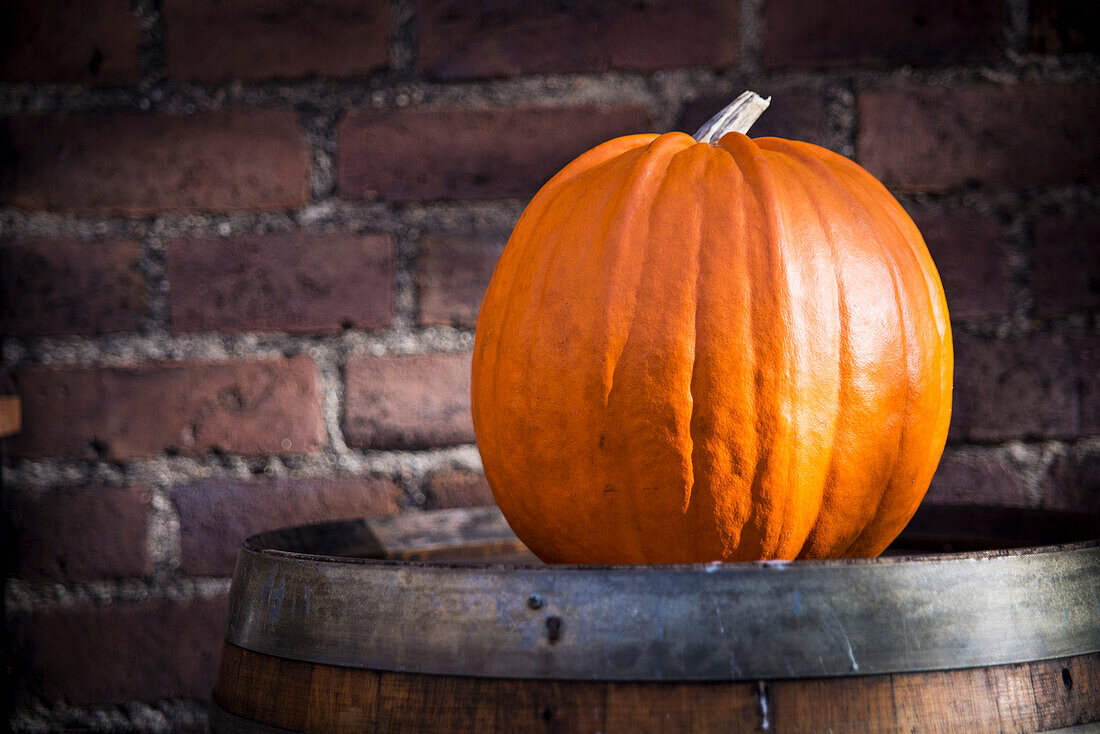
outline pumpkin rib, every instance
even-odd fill
[[[784,457],[789,471],[789,434],[783,420],[791,405],[789,347],[786,329],[772,327],[765,342],[766,352],[753,358],[753,432],[755,436],[755,458],[750,490],[750,505],[738,541],[738,549],[751,557],[775,557],[773,545],[778,545],[782,538],[769,538],[769,529],[780,535],[786,519],[777,523],[768,521],[776,510],[776,499],[792,501],[791,494],[777,486],[776,475],[781,472]],[[742,133],[733,132],[723,136],[718,145],[727,151],[741,170],[749,193],[753,195],[764,223],[763,246],[747,246],[753,273],[764,276],[763,288],[750,282],[750,320],[753,330],[787,324],[790,320],[789,275],[780,251],[783,241],[784,225],[778,183],[756,143]],[[753,295],[762,291],[763,297]]]
[[[745,528],[749,524],[756,482],[756,469],[759,465],[759,440],[748,441],[738,419],[743,412],[753,416],[759,397],[757,385],[758,356],[755,342],[749,339],[741,341],[743,372],[744,376],[752,375],[753,389],[742,396],[743,400],[752,402],[747,411],[735,401],[710,394],[706,397],[715,402],[711,411],[715,428],[724,429],[721,437],[715,436],[713,427],[708,441],[703,439],[702,444],[718,443],[712,450],[729,457],[726,468],[717,463],[718,472],[725,468],[730,474],[710,476],[706,486],[710,494],[708,498],[723,524],[721,542],[724,556],[744,546]],[[755,270],[747,259],[735,263],[746,271],[740,282],[744,290],[743,301],[747,308],[747,312],[727,314],[737,331],[752,330],[752,305],[756,300]],[[729,158],[732,190],[743,190],[748,198],[757,199],[748,174],[738,156],[719,143],[711,143]],[[724,347],[709,337],[705,343],[711,347],[706,353],[709,370],[717,370],[718,374],[709,378],[711,392],[721,389],[721,383],[731,377],[722,368]],[[717,493],[721,484],[737,488],[724,497]],[[725,300],[719,292],[713,299],[719,305]],[[697,350],[694,362],[699,363],[701,356]],[[735,228],[739,223],[735,218],[729,223]],[[734,438],[739,432],[742,436],[741,441]],[[752,466],[752,477],[746,470]],[[748,493],[739,491],[743,487]]]
[[[496,321],[501,327],[496,336],[495,352],[490,360],[478,349],[479,343],[475,337],[475,373],[480,372],[482,363],[490,370],[490,386],[496,383],[502,367],[501,351],[505,342],[504,327],[518,322],[517,315],[525,306],[517,296],[525,279],[520,276],[529,266],[528,251],[532,243],[531,233],[542,230],[540,226],[545,218],[554,212],[555,205],[570,190],[566,185],[545,186],[527,208],[533,209],[529,227],[522,227],[518,224],[505,250],[511,246],[512,259],[499,264],[498,269],[515,262],[511,272],[502,270],[500,279],[494,278],[504,290],[498,301],[489,301],[500,289],[488,293],[481,313],[499,313],[501,317]],[[504,391],[491,389],[484,399],[479,392],[472,406],[476,427],[483,406],[487,401],[492,417],[487,423],[494,426],[494,436],[488,437],[485,443],[494,447],[494,456],[504,456],[517,448],[504,445],[508,438],[506,432],[495,427],[500,415],[508,413],[509,407],[501,402],[510,398]],[[504,477],[494,477],[496,462],[483,460],[483,466],[496,500],[513,518],[533,521],[528,508],[511,502],[507,495],[502,495],[494,488],[508,485]],[[597,166],[616,158],[598,161]],[[596,156],[583,156],[590,160]]]
[[[920,341],[911,318],[913,310],[921,311],[918,306],[902,307],[909,302],[909,294],[915,283],[901,289],[898,280],[902,278],[899,258],[908,258],[912,264],[904,272],[918,271],[924,275],[927,271],[916,250],[917,242],[912,235],[916,227],[902,227],[904,211],[891,199],[883,199],[880,193],[867,185],[871,177],[858,169],[848,160],[830,153],[828,159],[809,144],[780,141],[785,148],[792,149],[812,163],[817,171],[828,171],[829,177],[844,184],[832,187],[862,210],[876,211],[883,216],[875,218],[877,228],[888,227],[894,236],[880,236],[884,263],[889,267],[894,293],[894,303],[898,311],[898,322],[903,328],[901,343],[906,369],[906,392],[897,452],[890,478],[875,504],[876,510],[857,537],[844,547],[841,556],[877,555],[911,517],[919,501],[898,512],[891,499],[896,493],[905,499],[904,487],[898,488],[896,483],[910,474],[897,464],[910,454],[905,448],[911,443],[913,392],[915,376],[909,348],[910,341]],[[927,298],[927,314],[936,315],[926,275],[921,282],[925,287],[915,289]],[[903,522],[888,522],[891,515],[904,516]]]
[[[644,196],[650,186],[635,179],[645,166],[646,146],[600,163],[559,188],[560,195],[548,207],[566,222],[574,222],[573,226],[560,233],[562,238],[552,243],[546,240],[528,242],[523,237],[533,238],[540,230],[536,228],[517,237],[515,245],[545,249],[550,247],[561,248],[581,241],[606,253],[606,243],[601,243],[597,232],[573,221],[584,219],[584,208],[605,213],[614,220],[608,226],[615,227],[614,221],[629,221],[634,210],[645,210],[645,202],[622,208],[623,193],[632,187],[636,196]],[[539,538],[551,533],[564,513],[575,512],[574,507],[591,514],[591,498],[580,500],[563,498],[563,493],[576,493],[584,484],[580,482],[562,481],[551,487],[541,472],[531,469],[514,478],[512,484],[517,488],[527,486],[527,490],[538,509],[532,519],[540,529]],[[540,270],[521,280],[512,294],[510,308],[516,312],[503,314],[504,319],[514,320],[518,316],[524,323],[514,328],[522,332],[544,309],[537,305],[533,292],[545,293],[545,285],[556,280],[565,281],[555,273],[556,263],[574,262],[575,249],[564,261],[555,255],[553,262],[525,262],[524,270]],[[548,346],[541,331],[523,343],[528,362]],[[530,439],[515,446],[526,455],[520,463],[529,468],[538,460],[538,443]],[[609,186],[615,188],[618,193],[609,193],[597,206],[586,192],[593,190],[606,190]],[[585,517],[584,522],[599,533],[599,517]],[[547,495],[534,487],[542,485],[553,491]],[[629,240],[624,239],[620,249],[629,249]],[[541,547],[553,544],[535,539]],[[538,414],[546,416],[550,405]],[[582,358],[577,367],[585,366]],[[574,470],[583,471],[579,465]]]
[[[504,261],[504,253],[498,266],[501,270],[501,278],[497,282],[501,284],[500,288],[487,293],[481,314],[499,311],[503,317],[497,322],[503,327],[512,322],[508,317],[515,305],[514,294],[521,280],[518,276],[525,254],[525,239],[519,236],[521,230],[518,224],[516,229],[505,248],[506,254],[513,241],[519,246],[513,247],[511,260]],[[478,367],[484,361],[489,372],[489,386],[495,383],[501,367],[501,352],[504,342],[504,331],[501,327],[496,336],[495,351],[492,360],[480,356],[479,343],[475,335],[475,352],[474,359]],[[516,516],[522,517],[527,514],[522,507],[511,508],[507,497],[498,495],[494,487],[505,486],[504,478],[494,478],[496,463],[483,461],[483,467],[497,503]],[[538,201],[540,208],[533,209],[530,228],[535,229],[548,214],[559,190],[552,190]],[[505,450],[503,446],[505,432],[495,426],[497,420],[488,420],[487,424],[493,426],[493,434],[482,439],[482,433],[476,433],[480,442],[494,446],[496,456],[503,455]],[[483,405],[480,390],[476,389],[472,408],[476,432],[481,421],[479,407]],[[498,404],[499,392],[490,388],[490,397],[485,399],[490,403],[493,417],[507,409]],[[504,268],[513,262],[515,266],[507,277]],[[490,301],[503,289],[499,304]],[[474,373],[480,373],[482,369],[474,369]],[[474,387],[479,388],[479,383],[474,382]]]
[[[817,148],[808,144],[773,139],[766,142],[764,148],[784,154],[798,163],[799,175],[788,177],[791,182],[806,191],[808,200],[814,208],[822,225],[822,235],[829,243],[842,302],[846,302],[846,281],[840,277],[841,259],[835,248],[836,234],[833,219],[822,215],[822,207],[848,212],[852,215],[840,226],[867,228],[877,241],[886,239],[879,233],[883,224],[875,203],[854,200],[848,190],[838,184],[836,172],[823,165],[816,155]],[[807,539],[800,554],[814,556],[820,543],[836,552],[837,539],[847,546],[854,542],[874,511],[875,502],[864,493],[875,488],[866,480],[853,482],[849,476],[843,486],[860,488],[858,497],[834,496],[838,480],[835,452],[831,464],[831,475],[824,494],[822,508],[850,507],[855,500],[860,514],[853,516],[850,510],[837,517],[834,511],[827,516],[820,513],[814,531]],[[877,268],[889,273],[891,278],[891,293],[896,293],[893,264],[889,258],[874,250],[867,250],[865,254],[872,255]],[[843,328],[842,343],[847,354],[851,355],[852,334],[848,328],[852,318],[843,312],[840,319]],[[843,398],[840,403],[841,409],[836,426],[846,426],[844,415],[854,401]],[[889,327],[895,339],[904,342],[905,336],[900,318]],[[898,441],[892,441],[894,459],[890,463],[895,465],[898,455],[896,447],[903,434],[905,424],[902,420],[897,426]],[[891,472],[880,470],[884,480],[879,495],[884,494]],[[853,358],[841,355],[840,363],[847,366]],[[840,383],[848,388],[850,379],[845,375]],[[901,401],[900,407],[904,410],[905,401]],[[848,427],[847,431],[863,429]],[[880,442],[882,449],[888,444]]]
[[[903,290],[899,287],[897,266],[894,253],[884,249],[881,260],[890,274],[897,324],[900,328],[901,338],[898,345],[903,355],[902,361],[906,366],[906,379],[904,396],[902,401],[903,411],[891,468],[887,474],[891,479],[897,476],[898,464],[903,457],[902,448],[905,444],[910,420],[911,373],[908,340],[910,335],[907,326],[906,310],[902,306]],[[838,196],[849,202],[854,211],[867,212],[874,224],[876,234],[881,226],[875,200],[868,201],[855,195],[851,188],[837,184],[845,178],[812,153],[816,151],[805,151],[805,155],[801,157],[810,167],[829,179],[832,185],[829,190],[838,192]],[[836,549],[838,557],[848,557],[852,549],[875,525],[881,508],[892,483],[888,481],[880,490],[876,499],[867,501],[875,507],[869,520],[861,524],[864,528],[841,548]],[[891,238],[879,235],[878,243],[891,243]],[[888,218],[888,224],[896,230],[894,221]]]
[[[909,344],[911,334],[909,330],[910,321],[907,317],[907,309],[903,308],[903,299],[907,301],[908,295],[899,287],[897,266],[893,257],[888,253],[884,259],[890,273],[894,294],[894,304],[902,334],[899,345],[906,368],[906,376],[901,423],[894,455],[889,474],[890,479],[882,488],[874,502],[875,510],[860,532],[842,549],[838,549],[838,557],[860,557],[855,551],[869,534],[877,535],[879,530],[878,526],[883,510],[889,507],[887,501],[892,486],[898,477],[899,465],[904,459],[903,449],[906,444],[910,427],[912,384],[913,377]]]
[[[632,212],[640,208],[637,204],[638,200],[646,197],[647,193],[639,184],[643,176],[646,184],[654,185],[649,179],[656,176],[655,188],[656,192],[652,194],[647,221],[651,221],[654,207],[662,185],[667,178],[668,161],[658,158],[652,148],[656,141],[648,146],[650,155],[642,157],[632,169],[618,191],[629,193],[627,203],[616,201],[614,207],[609,207],[614,213],[612,219],[616,221],[625,219],[632,222],[637,221],[632,217],[628,217],[623,211],[628,209]],[[605,394],[604,405],[605,409],[611,401],[611,394],[614,389],[616,371],[628,344],[635,324],[634,314],[637,306],[637,282],[628,290],[632,304],[631,310],[630,327],[610,362],[611,369],[607,371],[610,376]],[[644,279],[645,268],[649,260],[649,247],[641,247],[643,255],[638,271],[638,282]],[[620,234],[612,239],[621,249],[628,249],[623,243],[626,237]],[[632,236],[638,234],[633,230],[629,230]],[[647,223],[647,231],[652,227]]]
[[[933,340],[936,348],[936,362],[945,363],[945,351],[936,303],[937,289],[942,293],[938,278],[919,233],[899,205],[885,207],[889,219],[898,237],[906,246],[894,250],[892,263],[900,271],[898,259],[904,257],[913,265],[903,271],[910,273],[915,271],[921,275],[922,288],[911,288],[923,294],[925,301],[925,313],[931,316],[937,327],[937,339]],[[861,536],[846,552],[855,555],[879,554],[905,525],[916,511],[919,501],[903,503],[899,512],[889,501],[893,494],[884,495],[878,511]],[[851,175],[851,179],[867,199],[876,200],[877,189],[882,185],[870,186],[869,175]],[[941,454],[946,438],[945,426],[940,441],[936,440],[937,430],[929,431],[923,443],[927,445],[921,454],[933,453]],[[930,462],[917,462],[918,473],[910,481],[915,484],[920,481],[926,489],[936,466],[923,478],[918,468]],[[914,370],[907,361],[908,385],[911,393],[914,380],[920,381],[920,370]],[[944,404],[942,379],[935,382],[936,394],[934,402],[938,405]],[[910,431],[913,400],[907,400],[905,430]],[[903,501],[907,494],[901,486],[898,493]],[[905,479],[895,471],[894,480]],[[925,257],[921,256],[918,244],[925,250]],[[914,343],[920,337],[914,332]]]
[[[576,244],[566,239],[566,232],[562,231],[553,245],[545,266],[541,271],[541,277],[533,280],[541,280],[537,305],[533,310],[534,314],[544,314],[544,305],[547,291],[553,281],[550,276],[562,247]],[[566,181],[563,189],[572,197],[572,201],[568,201],[564,221],[571,221],[578,210],[592,204],[584,195],[577,195],[576,187],[578,184],[573,181]],[[528,351],[526,374],[536,374],[532,368],[536,355],[540,350],[540,336],[542,319],[535,318]],[[604,167],[614,161],[618,161],[622,165],[622,156],[595,165],[580,174],[590,179],[604,173]],[[646,158],[650,145],[641,148],[630,168],[631,173],[639,168]],[[535,394],[535,390],[528,390],[527,395],[527,414],[531,415],[537,412],[531,402]],[[616,192],[621,192],[632,178],[629,172]],[[617,199],[616,195],[610,195],[605,210],[615,210],[611,203]],[[538,445],[529,435],[524,445],[530,447]],[[572,486],[562,488],[566,493],[577,492],[579,488]],[[556,519],[557,513],[544,513]],[[533,422],[528,422],[528,428],[535,429]],[[527,304],[528,310],[532,306]],[[631,153],[634,149],[626,152]]]
[[[553,209],[552,205],[564,185],[583,173],[617,158],[648,139],[655,138],[654,134],[637,134],[612,139],[586,152],[574,160],[555,175],[536,194],[516,224],[509,242],[523,243],[528,240],[528,232],[537,229],[547,214]],[[511,293],[515,285],[515,274],[523,260],[521,251],[513,246],[514,257],[509,257],[510,253],[507,245],[499,260],[496,269],[502,274],[499,280],[512,286],[508,295],[501,297],[505,304],[512,302]],[[494,284],[491,280],[485,298],[485,305],[480,313],[492,312],[491,291]],[[496,354],[488,363],[494,367],[498,363],[501,343],[498,338]],[[475,353],[482,338],[484,329],[476,329],[475,334]],[[474,421],[478,422],[477,407],[473,405]],[[474,370],[471,383],[476,383],[478,370]]]
[[[795,557],[801,557],[816,528],[821,524],[823,511],[827,505],[827,498],[835,486],[837,479],[837,447],[844,415],[850,403],[847,394],[852,358],[850,346],[849,311],[844,280],[840,275],[834,226],[824,212],[818,194],[799,175],[791,178],[803,193],[804,200],[813,210],[822,241],[828,244],[832,274],[835,287],[838,331],[836,344],[837,350],[837,398],[831,426],[831,437],[828,443],[828,465],[815,495],[817,507],[814,518],[800,544]],[[805,168],[805,162],[798,156],[791,155],[786,151],[763,148],[774,154],[785,156],[796,169]]]
[[[700,306],[704,281],[703,274],[703,248],[706,247],[703,217],[697,214],[695,218],[695,234],[692,240],[694,247],[694,272],[695,280],[692,286],[695,295],[691,326],[692,338],[691,364],[687,382],[690,401],[690,411],[687,419],[690,461],[688,463],[691,475],[686,488],[683,504],[683,514],[690,517],[693,497],[698,499],[695,489],[695,478],[700,475],[698,464],[701,458],[702,444],[697,442],[697,434],[701,428],[697,416],[697,401],[695,392],[700,345],[699,336]],[[694,538],[695,556],[699,556],[700,538],[697,533]],[[711,166],[709,155],[703,161],[704,176]],[[694,203],[697,209],[700,203],[695,199]]]
[[[601,412],[601,424],[611,420],[618,404],[616,388],[625,389],[620,370],[624,368],[624,356],[633,356],[631,345],[637,341],[639,291],[646,279],[651,260],[651,243],[648,234],[652,229],[652,220],[659,203],[662,187],[668,179],[667,173],[671,159],[681,152],[673,147],[683,146],[683,141],[674,136],[661,136],[650,143],[645,154],[641,157],[625,178],[610,209],[613,221],[625,223],[618,234],[612,237],[609,244],[616,252],[635,254],[640,250],[641,255],[636,268],[636,275],[628,282],[621,283],[616,279],[612,279],[627,295],[623,298],[629,303],[626,333],[617,339],[613,329],[606,329],[607,335],[604,400]],[[649,531],[641,525],[648,520],[642,513],[630,513],[631,547],[646,548],[643,540]],[[640,487],[616,486],[615,491],[633,495],[628,500],[633,503],[644,504],[646,500]],[[645,236],[639,238],[637,226],[645,221]],[[614,434],[614,428],[609,430],[602,425],[600,434]],[[626,535],[627,527],[620,524],[618,531]],[[637,216],[640,211],[646,216]]]
[[[695,320],[692,369],[689,385],[692,413],[688,424],[693,446],[691,460],[694,482],[691,500],[684,516],[697,551],[705,557],[729,557],[737,545],[749,511],[747,466],[755,464],[756,443],[736,438],[744,433],[745,402],[751,399],[727,388],[730,383],[746,375],[755,361],[753,341],[745,336],[751,329],[747,313],[754,284],[750,269],[736,253],[746,238],[737,234],[744,222],[738,220],[737,211],[726,206],[725,189],[744,189],[752,196],[745,174],[733,156],[707,144],[694,148],[709,167],[721,170],[687,186],[687,201],[695,202],[703,233],[694,244],[699,265],[694,291],[699,295],[691,314]],[[744,345],[744,351],[731,366],[729,357],[731,344]]]

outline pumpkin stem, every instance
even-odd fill
[[[714,143],[727,133],[736,131],[745,134],[770,104],[771,98],[763,98],[751,91],[745,91],[732,102],[713,117],[696,132],[693,137],[700,143]]]

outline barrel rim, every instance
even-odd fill
[[[1018,549],[852,560],[631,566],[550,566],[452,563],[335,557],[261,547],[272,539],[345,529],[361,544],[400,544],[402,522],[359,520],[292,528],[254,536],[242,547],[231,588],[226,640],[249,650],[309,662],[395,671],[483,677],[630,680],[748,680],[858,675],[998,665],[1100,651],[1100,540]],[[509,537],[498,511],[423,514],[430,522],[468,521],[481,539]]]
[[[1016,557],[1048,553],[1064,553],[1073,550],[1100,546],[1100,536],[1089,540],[1011,548],[931,553],[910,553],[870,558],[772,560],[737,562],[646,564],[566,564],[471,562],[460,563],[428,560],[410,560],[345,556],[287,550],[272,546],[272,541],[303,530],[314,529],[335,534],[379,522],[379,518],[357,518],[284,527],[257,533],[241,542],[240,552],[290,558],[317,563],[362,564],[389,566],[418,566],[455,569],[464,568],[515,570],[547,570],[577,572],[649,569],[669,570],[697,570],[716,567],[773,567],[790,564],[806,567],[836,567],[921,562],[948,562],[970,560],[984,560],[1009,556]],[[490,517],[507,523],[497,507],[434,510],[434,515],[455,514]],[[382,520],[400,523],[411,515],[399,515]],[[405,546],[390,546],[385,550],[396,551],[411,549]]]

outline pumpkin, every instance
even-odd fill
[[[878,556],[908,522],[928,488],[945,443],[951,407],[953,350],[946,303],[938,274],[917,227],[885,187],[859,165],[822,147],[778,138],[749,139],[744,133],[769,102],[748,91],[697,133],[638,134],[613,139],[581,155],[546,183],[523,212],[495,268],[478,316],[472,367],[472,414],[485,474],[502,512],[522,542],[547,563],[655,563]]]

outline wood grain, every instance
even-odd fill
[[[668,683],[607,683],[607,734],[633,734],[637,732],[696,731],[750,731],[759,725],[761,720],[757,687],[755,683],[702,683],[690,684]]]
[[[896,725],[901,731],[926,732],[933,734],[956,734],[964,724],[969,732],[1000,732],[1002,728],[995,693],[983,667],[922,674],[896,674],[892,677]]]
[[[352,676],[347,673],[348,669],[330,666],[313,665],[310,680],[306,730],[320,732],[360,732],[377,730],[378,722],[379,673],[368,670],[358,670]]]
[[[776,681],[769,686],[775,730],[811,734],[831,730],[836,734],[844,732],[874,734],[897,731],[897,714],[894,703],[892,675],[852,678]]]
[[[1031,669],[1031,678],[1037,701],[1039,730],[1062,728],[1097,721],[1100,717],[1100,668],[1096,662],[1094,654],[1090,663],[1089,656],[1038,662]]]
[[[249,720],[294,731],[323,732],[575,732],[748,731],[761,728],[764,719],[758,683],[558,681],[481,678],[385,672],[299,662],[255,653],[225,642],[214,698],[224,710]],[[983,668],[886,675],[771,681],[764,686],[763,703],[767,705],[769,732],[801,732],[1034,732],[1100,721],[1100,652],[1053,660]]]

